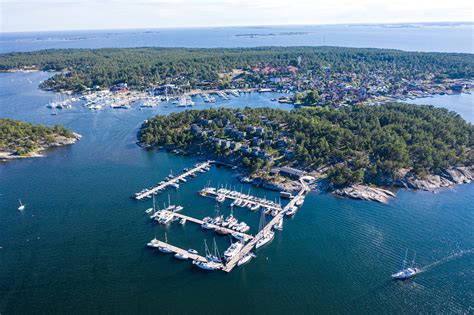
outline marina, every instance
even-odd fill
[[[205,222],[205,221],[185,215],[172,211],[166,210],[160,210],[159,212],[158,210],[159,215],[153,217],[152,219],[157,219],[158,217],[165,218],[171,217],[170,223],[175,217],[179,220],[187,220],[184,222],[190,222],[198,224],[202,226]],[[228,234],[239,236],[242,240],[247,241],[252,240],[254,237],[251,235],[244,233],[236,231],[230,228],[214,226],[215,227],[209,228],[215,230],[218,228],[224,231]]]
[[[222,202],[226,199],[233,200],[232,206],[243,207],[247,207],[252,211],[256,211],[260,209],[265,209],[266,213],[271,213],[275,214],[282,210],[281,204],[268,200],[264,198],[259,198],[233,190],[222,188],[217,189],[212,187],[208,187],[201,190],[199,194],[202,196],[212,197],[216,199],[217,202]]]
[[[173,221],[186,222],[188,221],[200,225],[207,230],[213,230],[220,234],[229,234],[238,240],[229,247],[225,252],[222,260],[216,256],[213,260],[196,255],[191,257],[186,250],[164,242],[157,241],[155,237],[147,246],[159,248],[162,252],[166,253],[175,252],[177,258],[182,259],[193,258],[193,264],[202,269],[209,270],[222,270],[227,273],[232,271],[235,267],[248,263],[252,258],[256,257],[252,252],[253,248],[257,249],[271,242],[274,237],[274,229],[279,230],[283,230],[283,219],[286,213],[290,213],[294,214],[297,208],[297,204],[302,205],[305,196],[310,190],[309,183],[313,182],[314,178],[310,176],[304,176],[299,179],[301,188],[297,195],[289,201],[287,205],[283,207],[265,199],[254,197],[249,194],[244,194],[222,188],[217,190],[214,188],[206,188],[200,191],[200,195],[207,196],[216,197],[216,203],[218,198],[229,198],[235,201],[244,200],[252,203],[251,207],[259,206],[261,213],[259,232],[254,236],[238,231],[232,228],[238,221],[233,216],[233,205],[231,205],[231,215],[227,217],[224,222],[223,216],[217,216],[213,221],[209,216],[202,220],[178,213],[174,210],[176,206],[169,206],[168,208],[155,212],[150,218],[155,220],[163,224],[167,224]],[[267,223],[265,223],[265,217],[267,209],[271,209],[271,213],[274,217]],[[216,258],[220,261],[217,263],[214,261]],[[208,251],[206,242],[206,251]]]
[[[157,185],[153,187],[145,189],[137,193],[132,197],[137,200],[141,200],[148,197],[151,198],[151,196],[159,193],[169,187],[179,188],[179,183],[182,182],[182,183],[186,182],[188,177],[196,176],[196,173],[201,172],[205,172],[209,170],[211,165],[212,165],[213,161],[208,161],[196,164],[194,167],[177,176],[169,175],[165,181],[162,181]]]

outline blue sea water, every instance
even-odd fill
[[[235,27],[217,28],[121,30],[44,32],[20,33],[0,33],[0,52],[30,51],[46,49],[69,48],[137,47],[197,47],[202,48],[225,47],[286,46],[333,46],[399,49],[410,51],[429,51],[474,53],[474,37],[472,22],[462,24],[410,24],[388,25],[325,25],[303,26]]]
[[[196,162],[195,158],[170,155],[165,152],[144,151],[135,144],[137,131],[143,120],[157,114],[167,114],[177,108],[160,106],[149,110],[107,110],[91,112],[80,107],[62,111],[54,117],[45,106],[53,95],[36,88],[50,73],[26,73],[0,74],[0,116],[51,125],[59,123],[83,135],[83,139],[74,145],[47,151],[46,157],[12,161],[0,165],[0,314],[50,313],[259,313],[361,313],[366,314],[397,313],[473,313],[474,271],[474,184],[462,185],[435,193],[398,190],[396,199],[387,204],[341,199],[322,192],[312,191],[293,219],[285,220],[284,228],[269,245],[257,250],[257,258],[228,274],[220,272],[208,273],[198,270],[190,264],[146,248],[145,244],[154,237],[163,238],[166,231],[170,243],[202,252],[204,237],[211,244],[214,236],[222,253],[229,244],[228,237],[217,236],[189,222],[184,227],[174,224],[167,228],[153,223],[143,213],[151,205],[151,201],[137,202],[128,197],[135,192],[161,180],[172,170],[176,173]],[[199,197],[196,192],[207,185],[225,184],[271,199],[278,197],[276,193],[239,183],[231,170],[213,167],[211,171],[185,184],[178,190],[170,190],[170,200],[184,206],[183,213],[200,218],[214,213],[214,204],[211,199]],[[406,247],[417,252],[417,263],[424,271],[414,279],[402,282],[390,281],[390,274],[398,268]],[[263,94],[248,94],[228,102],[220,101],[214,106],[197,101],[196,108],[259,106],[282,107]],[[456,110],[461,103],[464,117],[472,121],[472,94],[458,97],[439,97],[419,100]],[[252,225],[251,233],[256,233],[259,215],[237,208],[234,215]],[[17,211],[19,197],[27,205],[24,214]],[[168,201],[167,193],[157,198],[158,206]],[[219,209],[226,215],[230,210],[227,202]]]

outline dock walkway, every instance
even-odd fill
[[[146,197],[159,192],[164,189],[173,184],[178,184],[180,180],[184,179],[189,176],[197,172],[209,167],[213,162],[214,161],[207,161],[202,163],[198,164],[193,168],[165,182],[145,191],[137,193],[134,196],[135,199],[140,200]]]
[[[300,181],[301,185],[301,189],[297,195],[282,209],[279,211],[277,215],[273,217],[263,229],[249,242],[243,247],[240,253],[227,262],[225,266],[222,270],[226,272],[230,272],[237,264],[240,259],[251,252],[254,247],[259,240],[267,233],[272,230],[273,226],[285,215],[286,211],[295,205],[296,201],[300,198],[304,198],[305,194],[310,190],[307,184],[306,184],[302,178]]]
[[[185,219],[188,221],[201,225],[205,222],[201,220],[193,217],[192,217],[178,213],[169,211],[167,210],[161,210],[162,213],[167,213],[171,214],[176,217]],[[230,234],[234,234],[239,236],[246,240],[247,241],[252,240],[254,237],[251,235],[244,233],[235,231],[231,229],[219,226],[215,227],[226,231]]]
[[[188,251],[173,245],[157,240],[153,242],[155,242],[155,246],[152,246],[148,245],[149,247],[154,248],[162,247],[170,250],[175,253],[189,257],[189,259],[193,260],[197,260],[203,262],[207,262],[206,258],[197,254],[193,254],[188,252]]]
[[[202,189],[200,194],[203,196],[208,196],[216,198],[219,196],[223,196],[227,199],[249,203],[252,206],[257,205],[261,208],[266,208],[272,210],[278,211],[278,212],[282,211],[282,207],[274,203],[270,204],[268,202],[266,199],[254,197],[250,195],[242,194],[240,193],[237,195],[232,195],[232,193],[239,193],[234,191],[230,191],[226,189],[220,188],[222,189],[218,189],[211,187]]]

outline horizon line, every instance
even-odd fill
[[[0,29],[0,34],[15,34],[24,33],[69,32],[103,31],[113,31],[136,30],[160,30],[183,29],[206,29],[229,28],[254,28],[277,27],[298,27],[327,26],[366,26],[389,25],[427,25],[432,24],[436,25],[443,24],[461,24],[474,25],[474,21],[423,21],[415,22],[394,22],[376,23],[364,22],[334,23],[312,24],[271,24],[249,25],[227,25],[205,26],[172,26],[152,27],[148,28],[144,27],[116,28],[101,28],[79,29],[48,30],[17,31],[4,31]]]

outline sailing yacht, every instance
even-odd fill
[[[249,262],[251,259],[256,257],[257,256],[252,253],[249,253],[247,254],[238,260],[237,265],[238,266],[240,266]]]
[[[397,280],[403,280],[408,279],[415,276],[415,275],[421,271],[421,270],[415,267],[415,261],[416,253],[415,253],[410,267],[406,268],[407,260],[408,249],[406,249],[405,257],[404,257],[401,270],[391,275],[392,279]]]
[[[25,208],[26,204],[22,204],[21,199],[19,199],[19,202],[20,206],[18,208],[19,211],[23,211]]]
[[[164,253],[172,253],[172,250],[167,247],[159,246],[158,247],[159,251],[163,252]],[[165,232],[165,243],[169,243],[167,241],[167,235]]]
[[[258,240],[255,246],[256,248],[257,249],[265,245],[274,239],[274,231],[270,230],[266,231],[264,230],[266,224],[265,221],[265,214],[262,210],[261,215],[259,229],[260,232],[263,233],[262,237]]]

